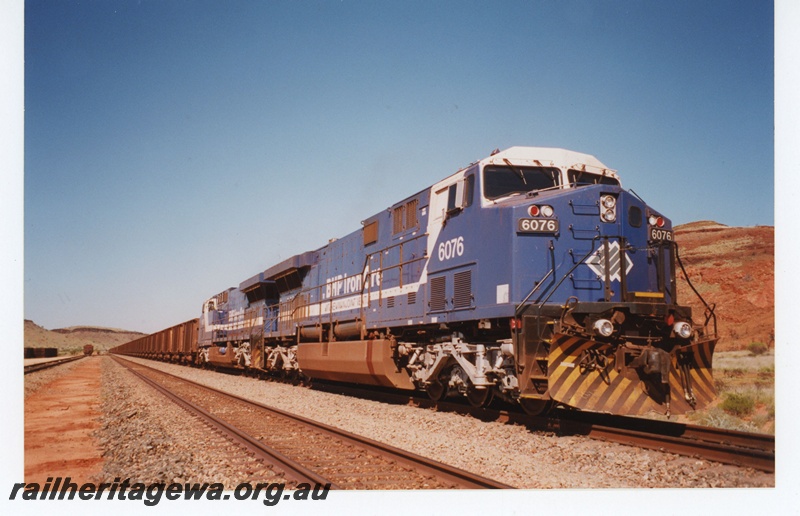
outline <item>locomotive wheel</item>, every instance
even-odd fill
[[[518,401],[523,411],[529,415],[536,416],[545,414],[551,410],[554,404],[551,400],[546,400],[527,398],[520,398]]]
[[[478,390],[474,386],[470,386],[466,393],[466,398],[470,405],[477,408],[481,407],[485,407],[489,405],[493,399],[493,390],[488,388]]]
[[[427,385],[425,389],[429,397],[434,401],[441,401],[445,396],[446,392],[446,388],[442,383],[437,380],[431,382]]]

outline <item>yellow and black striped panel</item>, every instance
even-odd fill
[[[715,339],[697,343],[682,349],[678,354],[678,364],[684,363],[688,364],[689,378],[689,384],[696,399],[695,409],[700,409],[705,407],[715,399],[717,395],[715,384],[713,377],[712,363],[713,353],[718,340]],[[673,364],[673,372],[675,368],[675,364]]]
[[[251,347],[251,363],[250,368],[261,368],[263,363],[263,346],[256,345]]]
[[[688,365],[691,389],[695,399],[694,408],[686,399],[678,366],[678,357],[673,355],[669,378],[669,393],[666,385],[662,384],[658,375],[646,375],[634,368],[615,363],[613,354],[605,355],[610,346],[591,340],[556,333],[553,338],[548,358],[549,394],[552,399],[569,406],[585,410],[625,415],[643,414],[649,411],[664,413],[669,409],[670,414],[679,414],[706,406],[716,395],[711,369],[711,357],[713,352],[714,342],[703,343],[689,347],[682,353],[680,361]],[[606,358],[605,364],[594,368],[581,367],[580,360],[593,350]]]

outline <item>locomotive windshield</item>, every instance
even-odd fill
[[[592,185],[597,184],[619,186],[619,181],[615,178],[608,176],[575,170],[572,169],[568,171],[568,182],[577,186]]]
[[[556,168],[534,167],[487,166],[484,169],[484,179],[483,183],[484,195],[487,199],[492,200],[518,193],[524,193],[560,186],[560,170]]]

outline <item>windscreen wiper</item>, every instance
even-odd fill
[[[520,177],[523,183],[527,186],[527,182],[522,172],[512,164],[511,163],[507,158],[503,158],[503,161]]]

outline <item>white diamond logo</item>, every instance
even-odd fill
[[[620,273],[621,269],[621,255],[619,241],[615,241],[608,244],[608,253],[609,275],[611,281],[621,281]],[[588,258],[585,262],[593,272],[601,278],[605,278],[606,264],[606,249],[605,245],[601,245],[599,249]],[[633,263],[626,253],[625,257],[626,263],[625,274],[627,275],[633,267]]]

